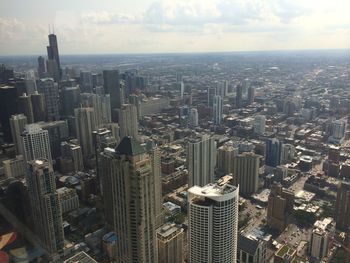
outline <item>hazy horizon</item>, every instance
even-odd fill
[[[216,51],[182,51],[174,52],[170,51],[158,52],[134,52],[96,53],[60,53],[60,57],[77,56],[131,56],[146,55],[144,56],[151,55],[194,55],[199,54],[197,55],[204,54],[247,54],[279,54],[308,53],[316,54],[335,53],[350,53],[350,48],[327,49],[326,48],[322,49],[296,49],[274,50],[248,50]],[[4,55],[0,54],[0,56],[5,58],[10,57],[33,57],[37,58],[39,56],[44,56],[48,55],[44,52],[43,53],[23,54],[8,54]]]

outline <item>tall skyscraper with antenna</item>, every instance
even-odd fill
[[[48,34],[49,42],[49,46],[47,46],[48,61],[47,62],[47,69],[50,75],[50,77],[54,78],[56,82],[57,81],[60,80],[62,75],[62,72],[60,64],[59,52],[58,47],[57,36],[53,33]]]

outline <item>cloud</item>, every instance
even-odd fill
[[[101,24],[121,24],[134,23],[141,22],[139,18],[135,16],[130,14],[120,13],[110,13],[106,11],[101,11],[103,12],[93,12],[83,13],[81,17],[81,21],[84,23]]]
[[[311,13],[312,9],[303,5],[299,2],[297,1],[283,0],[278,0],[280,1],[276,1],[271,4],[271,9],[272,13],[280,19],[283,23],[287,23],[291,22],[294,18],[305,16]]]
[[[106,11],[100,12],[86,13],[81,16],[84,23],[99,24],[118,24],[131,23],[144,25],[146,29],[162,32],[166,31],[179,32],[197,31],[208,25],[213,24],[227,25],[234,26],[247,25],[254,22],[264,23],[272,20],[286,24],[290,22],[295,18],[306,15],[307,9],[296,3],[291,3],[285,0],[272,1],[260,0],[192,0],[188,1],[180,0],[167,0],[154,2],[142,13],[138,14],[112,13]]]
[[[74,53],[152,52],[210,51],[292,49],[299,48],[343,48],[349,46],[350,32],[349,28],[350,18],[347,13],[350,7],[350,0],[337,0],[337,5],[330,4],[328,0],[186,0],[159,0],[136,12],[116,12],[105,9],[105,11],[64,9],[55,11],[55,15],[49,17],[50,21],[36,19],[10,18],[0,17],[0,54],[45,54],[45,47],[47,43],[47,23],[54,23],[58,37],[61,54]]]

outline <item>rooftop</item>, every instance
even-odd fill
[[[94,259],[84,252],[83,251],[64,261],[64,263],[98,263]]]
[[[138,155],[145,153],[145,149],[143,148],[139,142],[131,137],[124,137],[117,147],[116,146],[115,152],[118,154],[122,154],[129,155],[133,156]]]
[[[182,228],[181,228],[177,226],[173,223],[169,223],[164,225],[156,231],[158,232],[157,233],[158,237],[163,238],[161,239],[166,239],[174,236],[175,234],[183,231]]]
[[[251,255],[255,255],[256,252],[259,246],[259,241],[251,239],[245,236],[241,235],[239,235],[238,240],[238,249],[241,250],[242,250]]]
[[[189,193],[199,197],[204,197],[218,201],[224,201],[230,199],[234,196],[235,192],[238,191],[238,187],[229,184],[230,180],[232,180],[232,176],[227,175],[221,178],[217,181],[213,183],[208,184],[202,187],[198,186],[194,186],[189,189],[188,191]]]

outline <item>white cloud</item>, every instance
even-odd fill
[[[151,3],[144,11],[136,13],[123,13],[108,11],[60,11],[56,13],[54,22],[58,36],[61,53],[102,53],[125,52],[223,51],[310,48],[348,48],[350,44],[350,17],[348,13],[350,6],[350,0],[339,0],[332,4],[327,0],[185,0],[165,0]],[[43,21],[39,22],[18,19],[0,18],[0,54],[25,53],[45,53],[45,47],[47,43],[47,23]]]

